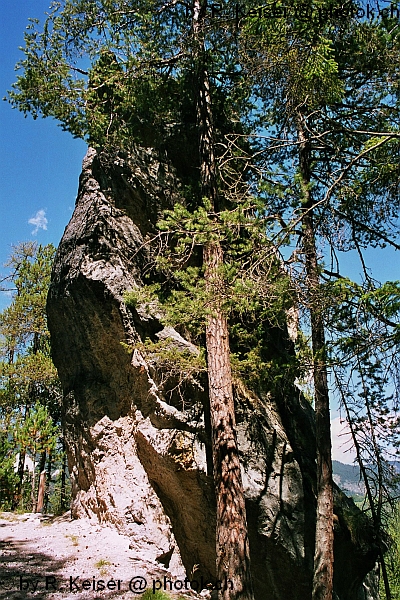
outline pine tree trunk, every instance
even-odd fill
[[[332,600],[333,584],[333,564],[334,560],[333,549],[333,493],[331,447],[330,411],[325,354],[325,343],[323,322],[318,306],[310,310],[312,335],[313,355],[313,366],[315,397],[316,434],[317,464],[317,508],[314,565],[313,590],[313,600]],[[311,220],[311,215],[306,218],[304,235],[307,239],[306,264],[311,306],[318,302],[318,283],[318,273],[317,260],[314,240],[314,231]]]
[[[320,288],[318,264],[313,217],[313,203],[310,187],[311,148],[299,118],[298,127],[300,147],[300,172],[303,189],[303,200],[302,204],[303,214],[303,247],[305,255],[307,287],[311,325],[313,356],[313,368],[315,399],[317,468],[317,506],[315,544],[312,600],[332,600],[333,592],[333,565],[334,561],[333,546],[334,539],[333,524],[333,494],[330,417],[330,407],[327,374],[324,327]]]
[[[206,290],[210,299],[209,306],[210,314],[206,326],[206,341],[214,479],[216,502],[216,553],[217,557],[216,572],[218,584],[221,588],[218,593],[219,600],[254,600],[250,566],[250,556],[245,504],[235,428],[235,420],[228,327],[222,304],[224,285],[222,270],[224,259],[220,241],[210,241],[203,247],[203,263],[205,271]],[[193,30],[194,52],[197,64],[197,84],[198,88],[197,111],[197,121],[199,133],[199,153],[202,194],[209,200],[212,212],[217,215],[219,208],[219,199],[217,177],[217,168],[214,150],[214,131],[211,94],[205,56],[204,27],[207,4],[207,0],[195,0],[193,14]]]
[[[44,513],[46,514],[48,513],[49,501],[49,488],[51,481],[51,473],[53,461],[53,454],[51,450],[50,450],[47,462],[47,468],[46,479],[47,483],[45,492],[44,505]]]
[[[31,497],[32,509],[32,513],[36,513],[36,489],[35,491],[36,485],[36,463],[35,456],[33,456],[32,478],[31,481]]]
[[[13,511],[16,510],[21,500],[22,496],[23,481],[24,475],[24,470],[26,454],[25,450],[21,448],[20,449],[17,474],[18,476],[18,481],[14,492],[12,504],[11,508]],[[25,408],[23,421],[25,422],[28,416],[30,409],[30,404],[26,404]]]
[[[42,513],[43,511],[45,495],[46,483],[46,470],[45,472],[44,470],[40,472],[37,501],[36,508],[35,512],[38,513],[38,512]]]
[[[47,454],[46,450],[41,453],[40,458],[39,467],[39,471],[40,473],[45,470]]]
[[[230,357],[228,328],[226,319],[221,308],[221,289],[222,283],[220,274],[223,258],[222,249],[218,243],[209,243],[204,249],[205,275],[207,290],[213,294],[212,313],[206,327],[206,340],[211,422],[215,491],[216,495],[217,563],[217,577],[223,588],[219,593],[219,597],[224,600],[235,599],[252,600],[253,596],[250,567],[250,557],[245,504],[241,475],[240,463],[235,430],[235,419]]]
[[[39,481],[37,499],[36,503],[35,512],[43,512],[43,508],[45,492],[45,487],[46,477],[45,469],[47,453],[44,450],[41,454],[40,459],[38,471],[39,473]],[[44,472],[44,477],[42,476]]]
[[[60,509],[62,512],[67,509],[66,502],[66,447],[65,438],[63,435],[62,442],[62,467],[61,476],[60,499]]]

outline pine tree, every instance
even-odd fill
[[[147,131],[154,124],[153,143],[158,144],[157,132],[163,119],[162,131],[167,141],[172,127],[182,128],[185,111],[193,118],[189,126],[197,135],[197,143],[193,146],[199,174],[195,187],[200,191],[188,201],[196,206],[204,197],[215,222],[222,207],[222,201],[215,148],[218,134],[217,117],[213,99],[217,95],[210,82],[209,70],[218,62],[209,51],[208,20],[209,7],[206,0],[196,0],[188,11],[179,6],[153,2],[141,2],[136,11],[130,11],[124,2],[110,4],[98,1],[91,4],[79,2],[65,2],[61,10],[56,9],[46,23],[42,34],[33,29],[26,37],[26,59],[22,64],[24,72],[10,96],[12,103],[25,112],[54,116],[72,133],[86,138],[98,147],[109,148],[113,145],[128,147],[136,140],[147,144]],[[233,587],[220,592],[221,598],[253,598],[245,505],[236,436],[228,326],[222,306],[225,282],[223,277],[224,257],[220,241],[211,238],[204,243],[202,254],[206,292],[211,299],[206,324],[206,340],[216,502],[217,506],[217,580],[231,579]],[[68,63],[84,50],[93,61],[86,80],[73,80],[73,72],[84,73],[80,67]],[[174,103],[170,95],[183,90],[185,96]],[[65,91],[67,100],[60,103],[59,95],[60,87]],[[100,49],[100,59],[93,59]],[[56,80],[58,91],[54,94]]]
[[[343,18],[344,6],[321,3],[309,7],[305,24],[300,5],[278,8],[278,15],[268,16],[268,10],[246,20],[242,40],[242,61],[261,104],[259,127],[262,135],[257,150],[263,161],[263,178],[272,182],[263,186],[266,204],[272,217],[283,226],[282,236],[297,235],[297,225],[301,224],[299,240],[304,258],[305,279],[299,290],[300,301],[309,313],[312,339],[317,448],[317,518],[314,567],[313,598],[331,600],[333,591],[333,503],[328,379],[328,355],[325,332],[327,299],[320,276],[325,267],[318,255],[318,239],[326,239],[335,254],[337,221],[350,228],[349,243],[359,250],[361,242],[391,239],[380,223],[373,222],[378,206],[381,211],[385,203],[375,195],[359,194],[361,180],[366,193],[371,180],[377,190],[382,190],[382,181],[373,167],[375,178],[370,179],[374,150],[384,144],[389,155],[397,145],[397,130],[390,119],[397,115],[397,104],[388,101],[388,80],[392,90],[396,90],[391,59],[398,48],[398,42],[390,21],[382,25],[361,23],[355,18],[356,6]],[[365,218],[365,204],[371,207],[371,214]],[[324,271],[334,277],[339,268]],[[357,212],[362,209],[364,218],[358,217]],[[290,169],[290,160],[296,167],[296,171]],[[361,42],[360,34],[368,34]],[[321,21],[322,12],[328,17]]]
[[[11,507],[15,510],[21,498],[26,453],[30,451],[29,439],[33,430],[30,424],[39,417],[41,425],[34,428],[37,434],[47,439],[44,430],[59,425],[60,413],[59,401],[61,391],[56,371],[51,359],[45,307],[52,263],[55,251],[52,245],[43,247],[33,242],[29,242],[16,245],[7,264],[12,273],[3,279],[3,288],[7,289],[13,296],[11,303],[0,315],[0,332],[3,341],[2,356],[3,360],[0,364],[1,390],[1,400],[0,407],[5,440],[13,443],[8,445],[7,456],[15,458],[17,450],[19,455],[17,475],[15,486],[12,491],[13,499]],[[53,445],[53,440],[49,445],[45,443],[40,452],[48,452]],[[32,487],[32,505],[35,506],[34,487]],[[20,433],[29,429],[29,433],[21,437]],[[31,452],[35,464],[37,453]],[[35,472],[32,485],[35,486]]]
[[[217,506],[216,514],[217,522],[217,579],[223,582],[226,576],[232,583],[232,590],[228,586],[220,593],[221,599],[239,598],[251,600],[253,596],[250,567],[250,554],[245,503],[236,433],[228,324],[222,307],[225,283],[223,277],[224,256],[220,241],[211,239],[204,244],[203,255],[205,290],[212,298],[209,315],[206,322],[206,340],[207,360],[215,493]],[[193,14],[193,30],[195,61],[197,69],[197,122],[199,133],[200,182],[203,196],[208,200],[210,211],[217,215],[221,207],[221,193],[218,187],[218,172],[215,151],[215,138],[213,113],[204,34],[207,5],[206,0],[195,0]]]
[[[269,288],[264,275],[278,272],[276,256],[283,245],[298,237],[300,250],[290,260],[307,274],[292,280],[298,291],[298,302],[311,319],[314,383],[316,400],[318,455],[318,506],[327,505],[324,512],[318,508],[313,600],[332,599],[333,534],[328,388],[327,379],[328,356],[326,318],[329,302],[321,275],[337,281],[341,277],[336,263],[328,270],[318,253],[320,240],[326,240],[336,261],[335,251],[346,245],[361,253],[363,245],[393,243],[397,228],[392,219],[398,176],[398,41],[392,19],[369,23],[355,18],[358,5],[315,1],[304,16],[304,4],[275,5],[275,14],[245,4],[245,16],[220,21],[210,18],[210,6],[199,0],[188,6],[143,0],[133,7],[122,0],[116,2],[73,0],[56,4],[41,32],[33,21],[26,36],[25,58],[19,66],[23,71],[9,97],[12,104],[26,113],[56,117],[64,128],[101,149],[143,143],[171,153],[177,139],[191,140],[196,160],[191,166],[185,207],[179,207],[166,218],[177,222],[169,231],[182,232],[182,246],[191,234],[202,254],[206,309],[202,316],[206,331],[210,395],[214,424],[214,466],[218,501],[223,487],[220,443],[230,446],[238,503],[238,537],[226,551],[232,555],[236,543],[246,572],[239,575],[237,586],[250,590],[245,520],[235,438],[229,334],[229,302],[241,311],[239,299],[247,292],[253,318],[254,306],[268,313],[267,305],[253,298]],[[263,236],[272,238],[259,261],[252,262],[247,251],[238,247]],[[221,506],[218,529],[223,535],[217,544],[218,576],[223,570],[221,545],[229,523]],[[233,275],[244,263],[255,278],[241,280],[241,297]],[[188,261],[186,275],[174,273],[182,291],[196,268]],[[229,441],[216,433],[220,418]],[[228,228],[241,230],[237,237],[225,233]],[[216,10],[222,13],[231,6],[225,3]],[[385,207],[386,189],[392,209]],[[257,272],[264,257],[270,262]],[[236,247],[236,270],[231,262]],[[196,303],[204,312],[204,301]],[[285,287],[285,299],[292,299]]]

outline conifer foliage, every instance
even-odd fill
[[[27,114],[55,117],[63,128],[100,149],[121,148],[129,150],[138,144],[155,148],[175,162],[182,181],[183,204],[165,213],[159,224],[158,277],[142,294],[163,305],[169,322],[178,321],[206,357],[211,414],[217,515],[217,576],[234,578],[234,591],[221,592],[221,598],[253,598],[246,519],[235,426],[233,391],[235,376],[257,391],[289,376],[293,379],[312,371],[317,430],[317,521],[315,545],[313,600],[333,600],[333,510],[329,384],[339,397],[349,421],[360,465],[367,455],[379,465],[377,492],[368,496],[377,536],[382,541],[384,471],[382,446],[389,430],[392,449],[398,442],[398,372],[391,359],[399,343],[399,288],[397,282],[376,283],[369,273],[364,256],[365,248],[390,246],[399,251],[399,28],[397,6],[366,18],[362,4],[318,1],[254,7],[252,2],[166,2],[162,0],[62,0],[53,4],[43,26],[32,19],[25,37],[24,59],[17,65],[20,73],[8,98],[12,105]],[[305,327],[297,357],[284,366],[266,351],[268,327],[286,327],[287,310],[294,307]],[[344,273],[338,257],[349,250],[358,256],[363,270],[362,281],[354,284]],[[391,592],[385,572],[383,543],[378,542],[387,598]],[[8,361],[13,365],[16,348],[8,347]],[[183,147],[185,156],[178,156],[176,148]],[[394,388],[388,399],[385,386]]]
[[[51,360],[49,336],[45,309],[51,269],[55,249],[52,245],[42,246],[31,241],[15,245],[7,265],[10,273],[3,278],[2,289],[12,295],[12,302],[0,315],[1,352],[0,373],[0,431],[2,462],[0,474],[0,502],[3,508],[19,508],[36,512],[38,474],[46,468],[50,475],[60,461],[60,407],[61,389],[56,370]],[[53,511],[58,500],[53,496]],[[47,508],[50,508],[48,493],[46,497]]]

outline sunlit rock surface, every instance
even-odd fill
[[[172,206],[179,196],[179,184],[171,167],[149,150],[139,150],[132,156],[103,156],[90,149],[84,161],[75,211],[59,245],[47,304],[54,360],[64,388],[63,415],[72,485],[72,513],[112,523],[131,540],[132,556],[166,566],[176,578],[212,579],[215,571],[215,520],[207,412],[206,382],[186,386],[184,400],[177,394],[167,394],[140,348],[141,340],[167,338],[179,349],[194,347],[171,328],[165,329],[157,317],[139,308],[129,310],[123,301],[124,292],[140,287],[149,262],[149,241],[155,236],[155,225],[163,209]],[[246,499],[255,592],[258,600],[305,600],[311,597],[311,588],[315,515],[315,452],[313,410],[290,381],[285,383],[281,394],[257,397],[240,385],[236,386],[237,429]],[[376,551],[368,524],[351,502],[337,492],[335,531],[335,588],[340,600],[372,600],[361,584],[365,576],[375,565]],[[277,329],[272,336],[274,353],[293,351],[288,333]],[[349,522],[349,514],[357,515]]]

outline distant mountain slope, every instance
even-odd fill
[[[364,483],[360,478],[360,470],[358,465],[345,464],[335,460],[332,461],[333,469],[333,478],[335,483],[349,496],[365,496],[365,487]],[[400,474],[400,461],[391,461],[390,463],[395,470]]]
[[[351,465],[342,463],[335,460],[332,462],[333,468],[333,478],[336,484],[349,496],[356,496],[360,495],[364,496],[365,492],[365,488],[364,484],[360,479],[360,470],[358,465]]]

